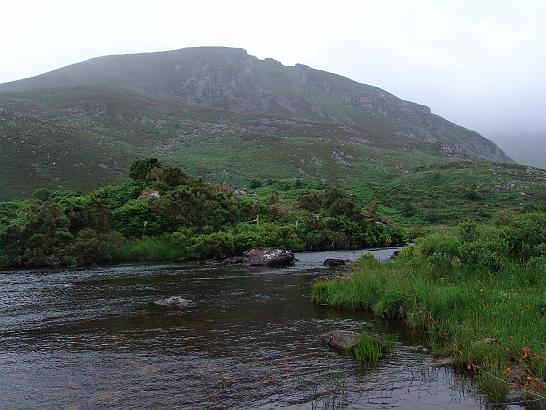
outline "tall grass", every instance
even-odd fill
[[[185,257],[186,251],[185,247],[175,241],[162,237],[145,237],[143,238],[125,242],[116,253],[115,258],[117,262],[145,262],[168,261],[176,260]]]
[[[378,336],[369,334],[364,330],[360,335],[359,341],[357,345],[352,348],[352,353],[357,360],[361,362],[373,365],[377,364],[380,359],[383,358],[391,351],[394,344],[392,340],[378,337]]]
[[[521,368],[528,377],[538,380],[535,384],[542,393],[546,370],[544,358],[546,353],[546,274],[544,266],[531,264],[506,266],[493,275],[489,272],[474,272],[460,268],[445,272],[431,271],[422,266],[403,259],[392,263],[358,264],[345,279],[333,281],[322,281],[315,284],[312,294],[313,300],[347,310],[364,309],[386,319],[399,321],[423,335],[435,354],[452,356],[461,367],[479,372],[478,383],[493,400],[503,401],[509,385],[496,379],[490,375],[510,381],[505,375],[506,369]],[[498,343],[490,345],[482,345],[474,343],[488,337],[496,339]],[[526,383],[525,379],[516,382]]]

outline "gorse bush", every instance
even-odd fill
[[[149,177],[150,172],[152,169],[161,167],[161,164],[157,158],[150,158],[146,159],[139,159],[133,162],[130,167],[129,172],[129,178],[136,180],[144,180]]]
[[[512,263],[525,263],[534,258],[540,258],[545,254],[546,244],[546,218],[544,212],[534,212],[525,214],[504,214],[496,218],[492,225],[478,225],[474,222],[466,221],[462,223],[456,228],[447,228],[417,240],[415,248],[404,254],[413,259],[417,259],[431,268],[438,270],[448,270],[460,267],[469,269],[495,272]]]
[[[69,263],[70,259],[68,250],[74,238],[69,229],[70,225],[70,220],[60,205],[49,200],[45,201],[37,201],[22,209],[24,217],[15,219],[2,224],[0,231],[0,246],[2,250],[4,264],[12,265],[55,265]]]
[[[76,263],[86,265],[96,263],[97,261],[104,262],[113,262],[119,249],[122,245],[124,241],[123,237],[120,232],[112,231],[104,233],[96,231],[92,229],[87,228],[79,231],[74,241],[69,253],[78,259]]]
[[[250,224],[239,224],[230,231],[234,238],[234,250],[237,255],[253,247],[278,247],[295,251],[301,251],[305,249],[305,244],[299,236],[294,225],[282,225],[271,223],[265,223],[260,225]]]
[[[164,166],[156,159],[135,160],[130,169],[130,180],[119,185],[102,188],[88,195],[55,192],[40,190],[30,202],[0,203],[0,265],[5,266],[53,266],[132,261],[213,258],[221,258],[240,253],[252,247],[265,246],[283,247],[297,251],[364,247],[402,243],[403,234],[391,224],[378,223],[356,206],[348,194],[338,189],[308,192],[302,190],[306,185],[298,180],[284,181],[280,186],[301,188],[300,197],[293,203],[281,201],[277,191],[272,190],[266,200],[234,196],[227,185],[211,184],[185,174],[180,169]]]

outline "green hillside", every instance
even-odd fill
[[[333,183],[367,183],[387,181],[417,167],[449,161],[476,160],[511,161],[495,144],[479,135],[431,113],[427,107],[399,99],[386,91],[339,76],[300,65],[287,67],[271,59],[260,60],[239,49],[204,47],[157,53],[102,57],[83,62],[32,78],[0,85],[0,199],[24,198],[40,187],[86,191],[122,180],[129,164],[138,157],[155,156],[192,174],[214,181],[245,187],[254,179],[279,179],[293,177]]]
[[[481,220],[488,220],[495,214],[502,210],[510,210],[519,212],[546,209],[546,170],[512,164],[500,164],[488,162],[452,162],[417,168],[415,171],[406,173],[375,189],[375,199],[385,207],[384,212],[396,220],[411,224],[423,224],[454,223],[466,218]]]
[[[211,184],[183,173],[180,169],[163,165],[156,159],[136,160],[130,167],[130,178],[122,183],[102,188],[90,194],[62,193],[42,189],[35,193],[32,200],[0,202],[0,267],[47,266],[70,266],[102,263],[217,258],[238,255],[253,247],[275,246],[295,250],[353,249],[372,246],[388,246],[403,243],[403,232],[389,223],[377,223],[378,217],[357,206],[345,191],[331,187],[299,193],[296,201],[282,201],[274,192],[265,200],[233,193],[225,185]]]

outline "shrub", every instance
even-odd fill
[[[496,272],[511,262],[525,262],[535,257],[539,258],[545,254],[546,246],[546,218],[543,213],[533,213],[520,215],[500,215],[492,226],[478,225],[474,222],[468,221],[463,222],[458,226],[456,235],[454,229],[445,229],[429,236],[418,240],[414,256],[424,262],[434,269],[447,270],[460,265],[468,269]]]
[[[234,239],[232,234],[227,232],[214,232],[210,234],[204,234],[193,237],[190,239],[189,252],[190,257],[195,258],[210,258],[221,259],[234,254]]]
[[[234,249],[235,253],[239,254],[251,248],[258,247],[277,247],[285,249],[289,249],[295,251],[301,251],[306,247],[297,234],[294,226],[287,226],[268,223],[263,223],[258,226],[253,224],[238,224],[232,232],[234,239]]]
[[[119,232],[113,231],[105,233],[98,232],[92,229],[84,229],[78,232],[78,233],[71,250],[72,255],[80,265],[88,265],[96,263],[109,263],[114,261],[115,253],[118,248],[123,244],[123,237]]]
[[[262,182],[256,179],[254,179],[250,182],[249,187],[250,189],[254,189],[259,188],[262,186]]]
[[[150,172],[153,168],[160,168],[161,164],[157,158],[148,158],[146,159],[138,159],[133,162],[130,166],[129,173],[129,178],[136,180],[145,180]]]
[[[185,184],[189,181],[189,177],[185,174],[178,168],[174,167],[154,167],[149,170],[147,178],[154,181],[166,184],[170,186],[175,186]]]
[[[114,229],[129,237],[137,237],[147,235],[155,235],[163,233],[161,217],[155,212],[153,212],[151,203],[149,201],[135,200],[131,200],[113,212],[113,225]]]
[[[0,230],[0,245],[3,249],[4,258],[3,264],[11,266],[22,265],[26,266],[63,265],[68,263],[68,247],[73,238],[69,228],[70,222],[63,209],[57,204],[49,200],[44,202],[40,201],[34,202],[24,209],[17,219]]]

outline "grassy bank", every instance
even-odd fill
[[[421,333],[435,355],[452,357],[454,366],[475,374],[481,388],[496,402],[504,402],[510,390],[529,390],[529,399],[537,399],[545,394],[544,383],[546,372],[546,303],[545,214],[535,213],[507,220],[500,219],[492,226],[461,225],[458,229],[445,230],[419,240],[416,246],[405,248],[398,260],[388,263],[380,263],[365,257],[356,263],[351,273],[341,280],[319,282],[313,288],[313,300],[348,310],[364,309],[386,319],[395,320]]]
[[[394,341],[390,339],[380,337],[376,335],[373,335],[365,331],[362,331],[357,345],[353,347],[352,352],[353,355],[359,362],[371,365],[375,365],[391,351],[394,345]]]

